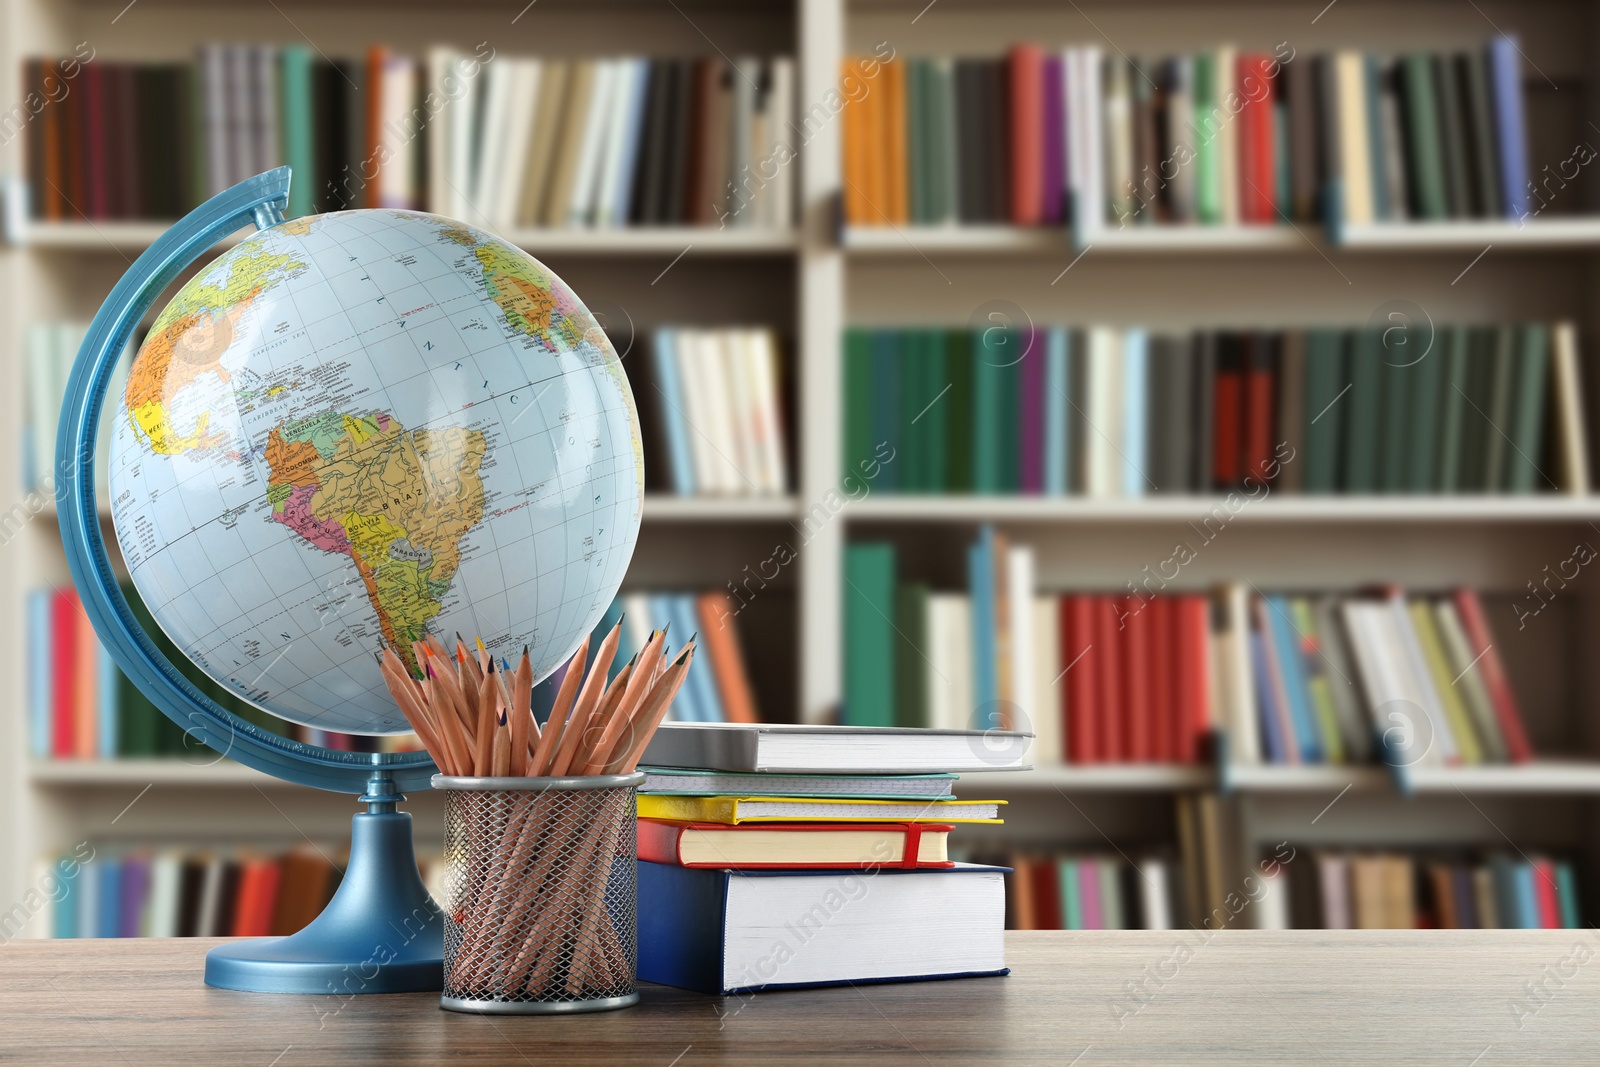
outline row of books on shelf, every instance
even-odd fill
[[[645,439],[655,446],[652,454],[665,457],[666,476],[652,478],[676,495],[781,495],[788,487],[788,428],[793,424],[783,404],[789,394],[776,335],[771,329],[713,329],[659,328],[652,334],[650,366],[646,369],[636,360],[629,369],[634,392],[650,402],[640,405]]]
[[[27,598],[29,747],[35,758],[80,760],[169,757],[195,754],[197,743],[167,717],[120,671],[98,638],[74,589],[34,589]],[[628,613],[614,669],[618,670],[648,641],[651,630],[670,623],[675,633],[700,634],[699,668],[689,673],[672,712],[680,720],[714,722],[757,722],[759,713],[738,636],[733,605],[724,592],[702,593],[631,593],[617,598],[597,628],[594,649],[619,616]],[[320,730],[285,722],[248,704],[227,687],[210,679],[172,646],[153,621],[132,584],[124,582],[121,591],[163,654],[199,689],[229,711],[266,730],[309,744],[352,751],[407,751],[421,747],[412,733],[375,737]],[[564,668],[535,688],[534,707],[547,714],[563,676]]]
[[[1007,878],[1007,928],[1018,930],[1173,930],[1175,922],[1174,900],[1182,885],[1172,861],[1155,855],[1133,863],[1121,856],[1069,853],[1058,855],[1029,850],[998,858],[994,861],[1012,869]]]
[[[1102,498],[1244,490],[1253,497],[1266,493],[1586,493],[1589,489],[1586,430],[1575,326],[1562,322],[1507,325],[1159,333],[1140,328],[852,329],[844,337],[843,457],[847,479],[892,445],[893,461],[877,463],[874,492],[1075,495]]]
[[[174,219],[207,197],[258,172],[287,163],[294,168],[288,216],[359,207],[427,208],[459,219],[502,226],[614,226],[664,224],[777,228],[790,226],[794,184],[794,65],[791,59],[746,57],[537,59],[502,56],[487,41],[471,53],[433,47],[421,61],[377,45],[359,59],[329,59],[305,44],[202,44],[193,63],[128,63],[84,55],[25,63],[28,163],[34,215],[42,220]]]
[[[1535,854],[1530,857],[1495,853],[1483,858],[1379,851],[1299,850],[1295,861],[1276,865],[1260,904],[1259,929],[1369,929],[1581,929],[1583,924],[1574,864]]]
[[[164,847],[116,848],[84,844],[69,855],[39,860],[34,884],[43,888],[43,904],[29,928],[34,935],[57,938],[279,936],[297,932],[320,913],[339,885],[348,848],[303,845],[279,854],[264,850],[198,849]],[[438,887],[444,865],[438,856],[422,856],[418,864],[436,899],[443,899]]]
[[[1160,224],[1236,225],[1338,219],[1351,223],[1478,217],[1520,219],[1539,212],[1572,175],[1531,175],[1520,54],[1515,38],[1497,35],[1482,49],[1452,53],[1414,51],[1392,58],[1353,50],[1306,56],[1284,41],[1270,53],[1222,47],[1149,61],[1093,45],[1048,52],[1035,43],[1016,46],[1003,58],[846,58],[841,77],[854,103],[844,111],[844,211],[849,224],[864,226],[959,223],[1075,224],[1087,235],[1102,227]]]
[[[1034,760],[1038,765],[1134,762],[1192,764],[1202,758],[1202,738],[1226,729],[1235,763],[1340,764],[1382,760],[1407,766],[1524,762],[1533,756],[1522,711],[1480,598],[1471,588],[1420,597],[1389,587],[1349,593],[1261,593],[1246,583],[1226,583],[1214,595],[1164,592],[1167,581],[1151,569],[1125,593],[1042,594],[1037,588],[1033,550],[985,527],[967,553],[968,592],[934,592],[927,583],[901,578],[894,544],[862,541],[846,546],[843,721],[847,724],[979,729],[1018,726],[1035,732]]]

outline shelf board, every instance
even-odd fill
[[[963,772],[957,788],[958,795],[975,796],[981,793],[1005,794],[1057,790],[1064,792],[1115,792],[1173,791],[1208,788],[1214,783],[1215,776],[1210,767],[1166,764],[1105,764],[1082,766],[1045,766],[1022,772]]]
[[[791,496],[744,497],[683,497],[664,494],[648,494],[645,498],[643,517],[647,520],[677,522],[730,522],[781,521],[795,517],[798,512],[797,500]]]
[[[948,225],[944,226],[847,226],[842,233],[842,244],[846,251],[863,255],[888,256],[934,253],[1006,254],[1058,254],[1071,252],[1072,246],[1069,232],[1062,228],[1029,228],[1004,225]]]
[[[1348,787],[1361,791],[1393,790],[1394,777],[1388,768],[1375,766],[1313,765],[1251,765],[1237,764],[1228,768],[1225,776],[1234,791],[1242,793],[1327,793],[1330,797]]]
[[[1527,763],[1438,768],[1414,768],[1407,774],[1413,790],[1418,793],[1453,793],[1457,790],[1474,793],[1533,794],[1600,794],[1600,762],[1568,760],[1535,760]]]
[[[1469,521],[1486,523],[1571,522],[1600,519],[1600,497],[1550,494],[1523,496],[1278,496],[1246,504],[1229,518],[1229,522],[1316,522],[1361,523]],[[851,521],[981,522],[985,521],[1086,523],[1199,521],[1223,503],[1222,496],[1169,496],[1122,498],[950,495],[896,495],[880,493],[852,503],[845,515]]]
[[[707,227],[573,228],[513,228],[497,231],[513,243],[535,254],[652,255],[676,255],[687,251],[710,255],[781,254],[792,252],[798,245],[794,230],[758,229],[718,229]],[[162,222],[79,222],[30,224],[22,231],[20,244],[41,249],[84,252],[112,251],[122,253],[143,251],[173,223]],[[218,247],[232,247],[252,230],[245,229],[223,240]]]
[[[208,762],[213,756],[206,756],[195,764],[172,758],[101,760],[32,760],[28,768],[28,778],[33,784],[53,787],[122,786],[143,787],[147,785],[198,787],[246,787],[303,788],[224,758],[214,763]]]
[[[1420,221],[1397,224],[1377,224],[1343,227],[1338,247],[1349,250],[1398,252],[1411,250],[1480,252],[1491,245],[1495,248],[1533,250],[1600,247],[1600,217],[1532,219],[1524,224],[1508,219]]]

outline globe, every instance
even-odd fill
[[[631,557],[642,515],[643,463],[637,416],[623,365],[593,315],[559,278],[531,256],[484,231],[427,213],[360,209],[292,220],[253,233],[183,285],[154,322],[120,386],[109,467],[112,521],[131,580],[161,630],[214,681],[281,719],[320,729],[381,735],[409,730],[385,687],[373,652],[391,646],[414,668],[412,644],[427,634],[481,636],[491,656],[514,659],[528,648],[539,680],[568,658],[611,603]]]

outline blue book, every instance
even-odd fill
[[[1536,870],[1530,862],[1514,863],[1515,899],[1517,921],[1515,927],[1523,929],[1538,929],[1542,927],[1540,915]]]
[[[1570,862],[1562,861],[1555,864],[1555,873],[1562,928],[1576,929],[1582,926],[1579,913],[1577,888],[1574,870]]]
[[[1263,737],[1267,750],[1269,762],[1276,764],[1288,763],[1288,741],[1282,735],[1275,694],[1266,658],[1263,637],[1258,631],[1250,631],[1251,659],[1254,672],[1258,711]]]
[[[1123,440],[1120,446],[1122,454],[1122,494],[1127,497],[1145,496],[1148,436],[1147,411],[1149,402],[1147,333],[1142,329],[1130,329],[1125,332],[1123,347]]]
[[[998,692],[995,621],[996,621],[994,539],[994,528],[986,524],[980,532],[980,540],[968,548],[968,575],[971,605],[974,698],[975,702],[974,715],[982,712],[982,720],[967,724],[970,728],[981,729],[998,728],[1002,725],[997,704]]]
[[[81,895],[84,883],[93,879],[92,870],[86,870],[74,857],[69,861],[77,865],[75,875],[66,894],[51,903],[51,938],[66,939],[78,936],[79,929],[78,920],[79,902],[77,898]],[[63,863],[68,861],[64,858],[57,860],[54,870],[59,878],[63,876]]]
[[[97,893],[95,905],[93,930],[96,937],[111,938],[120,936],[121,925],[122,865],[120,860],[107,857],[98,864]]]
[[[1004,868],[967,864],[941,869],[881,869],[871,873],[834,870],[743,870],[693,869],[640,861],[638,869],[638,979],[714,995],[766,989],[1003,975],[1009,973],[1004,962]],[[959,915],[964,935],[961,939],[937,936]]]
[[[47,588],[29,592],[27,600],[27,614],[29,638],[28,683],[28,706],[30,729],[30,750],[35,757],[48,758],[51,754],[51,724],[52,690],[50,592]]]
[[[1069,455],[1070,439],[1068,434],[1069,412],[1070,367],[1069,334],[1065,328],[1057,327],[1048,330],[1045,350],[1046,366],[1044,487],[1045,495],[1062,496],[1068,491],[1068,475],[1073,457]]]
[[[702,640],[697,646],[694,665],[690,667],[685,684],[696,687],[696,701],[702,715],[702,721],[718,723],[728,721],[715,680],[716,676],[710,643]],[[678,616],[684,620],[681,625],[688,627],[684,632],[684,641],[701,629],[696,594],[686,593],[676,596]],[[674,622],[674,630],[681,623]]]
[[[97,755],[103,759],[115,759],[119,754],[121,717],[119,694],[120,672],[106,646],[96,641],[97,713]]]
[[[1321,738],[1311,705],[1298,634],[1290,622],[1290,604],[1285,596],[1268,596],[1266,600],[1279,666],[1289,706],[1289,711],[1302,763],[1318,764],[1324,761]]]
[[[698,629],[690,599],[679,594],[650,594],[651,615],[662,623],[670,621],[673,640],[673,657]],[[704,689],[704,681],[708,676],[703,663],[690,668],[674,704],[673,717],[675,721],[690,722],[710,722],[711,705],[707,701]],[[684,611],[685,601],[689,601],[689,611]]]
[[[1526,120],[1517,39],[1513,36],[1499,36],[1492,39],[1488,47],[1488,73],[1499,155],[1502,198],[1506,217],[1521,219],[1529,211]]]
[[[674,493],[681,496],[693,495],[695,491],[694,470],[676,355],[676,330],[663,328],[656,331],[652,348],[655,383],[661,394],[661,418],[668,455],[668,465]]]

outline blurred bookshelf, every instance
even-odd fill
[[[1118,590],[1222,498],[1211,493],[1116,498],[872,493],[814,510],[840,494],[847,328],[967,327],[986,301],[1004,299],[1039,323],[1138,325],[1152,329],[1360,327],[1386,300],[1407,299],[1441,323],[1575,322],[1590,458],[1600,375],[1591,356],[1600,325],[1592,311],[1600,206],[1587,173],[1550,212],[1521,224],[1501,218],[1108,227],[1103,221],[862,225],[844,210],[846,152],[843,116],[831,113],[792,162],[792,226],[498,224],[466,214],[547,262],[594,306],[627,311],[634,341],[630,375],[659,328],[763,326],[779,337],[791,454],[783,491],[764,495],[677,495],[653,483],[628,591],[724,588],[787,542],[798,557],[756,600],[741,634],[755,672],[781,679],[785,695],[763,710],[779,719],[833,721],[844,693],[845,552],[850,544],[883,539],[903,550],[909,573],[944,592],[965,588],[960,555],[983,522],[1035,549],[1038,591]],[[1009,799],[1004,837],[1022,853],[1155,856],[1173,871],[1204,862],[1232,885],[1281,840],[1312,850],[1528,847],[1573,858],[1585,917],[1599,914],[1600,693],[1587,655],[1600,633],[1600,597],[1580,577],[1520,639],[1506,605],[1600,525],[1600,500],[1587,493],[1297,496],[1276,493],[1243,509],[1173,588],[1198,594],[1239,578],[1267,589],[1476,588],[1492,599],[1510,673],[1530,686],[1523,702],[1536,756],[1530,763],[1392,770],[1375,765],[1251,765],[1210,754],[1193,765],[1052,763],[1026,775],[965,775],[960,792]],[[362,58],[376,41],[421,63],[436,44],[464,53],[486,39],[505,57],[793,57],[796,118],[839,85],[845,60],[890,41],[898,58],[973,56],[1000,61],[1019,40],[1040,41],[1046,53],[1111,38],[1130,56],[1162,57],[1233,41],[1264,53],[1288,37],[1303,59],[1342,49],[1477,52],[1493,31],[1487,20],[1458,19],[1427,0],[1343,0],[1314,25],[1273,5],[1187,4],[1158,0],[1092,7],[946,0],[923,14],[877,0],[688,1],[680,6],[537,4],[518,20],[497,5],[387,4],[350,0],[308,5],[236,4],[197,20],[188,0],[144,0],[118,17],[120,3],[9,0],[0,61],[12,71],[90,40],[101,61],[187,63],[209,42],[313,42],[326,56]],[[26,594],[68,576],[49,505],[0,546],[0,633],[7,651],[0,795],[16,817],[0,823],[0,900],[20,899],[36,861],[86,841],[279,848],[345,837],[350,801],[283,784],[223,760],[38,761],[25,742]],[[26,136],[0,144],[0,175],[10,179],[0,269],[9,325],[0,336],[11,372],[0,398],[12,426],[25,425],[24,342],[30,324],[87,319],[130,260],[164,229],[159,221],[28,218]],[[1486,9],[1561,92],[1524,67],[1531,162],[1562,161],[1587,128],[1571,98],[1594,99],[1593,5],[1540,2]],[[27,496],[16,434],[0,436],[0,489],[11,502]],[[439,847],[439,806],[428,796],[411,798],[422,850]],[[1202,808],[1216,843],[1204,859],[1182,842]],[[668,459],[649,452],[655,478]]]

